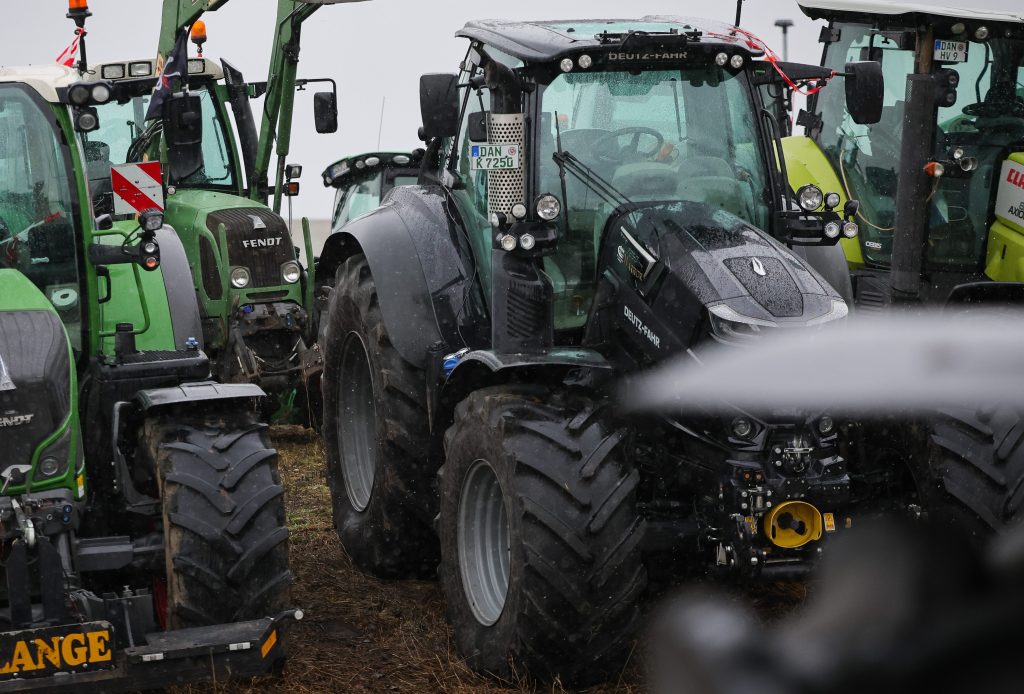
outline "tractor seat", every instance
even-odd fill
[[[613,176],[612,185],[629,198],[635,200],[645,200],[670,199],[675,197],[679,183],[678,176],[674,169],[664,164],[649,162],[620,165]]]
[[[690,201],[706,205],[714,209],[722,209],[743,219],[751,220],[753,216],[749,189],[734,177],[708,176],[685,178],[681,183],[679,191],[679,199]]]
[[[733,169],[725,159],[712,156],[693,156],[682,161],[679,168],[679,176],[684,179],[706,177],[736,178],[736,174]]]

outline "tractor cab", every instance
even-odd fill
[[[848,2],[800,2],[806,15],[830,22],[823,31],[824,67],[839,70],[850,60],[872,60],[881,64],[886,92],[879,123],[858,125],[835,93],[825,90],[810,101],[810,112],[800,119],[837,177],[845,195],[859,199],[860,241],[845,245],[852,267],[888,271],[899,254],[899,238],[913,226],[897,221],[904,136],[921,141],[923,161],[927,181],[907,204],[921,207],[923,232],[906,253],[924,256],[921,271],[932,276],[938,298],[945,298],[954,284],[980,280],[1017,281],[1024,279],[1024,17],[1005,13],[934,8],[921,5]],[[915,93],[916,103],[908,109],[908,77],[922,85]],[[806,147],[805,160],[812,161],[822,155]],[[912,122],[913,134],[903,131]]]
[[[635,279],[646,280],[659,240],[641,237],[643,229],[702,229],[699,245],[712,254],[716,248],[738,248],[755,228],[788,245],[834,246],[839,238],[858,234],[850,209],[839,208],[838,198],[813,187],[801,192],[799,205],[791,195],[775,151],[779,125],[763,108],[760,86],[781,78],[746,35],[729,26],[669,17],[647,17],[637,21],[518,23],[483,21],[469,23],[459,34],[472,42],[456,86],[459,103],[447,109],[462,116],[445,132],[444,169],[456,180],[454,198],[470,233],[484,286],[492,284],[492,245],[503,256],[543,256],[543,270],[553,288],[555,330],[569,336],[587,323],[605,256]],[[430,122],[430,104],[424,105],[425,124]],[[832,309],[824,300],[823,315]]]
[[[336,190],[331,222],[331,233],[336,232],[353,219],[378,207],[383,199],[394,187],[417,184],[424,150],[418,149],[412,152],[371,152],[344,158],[328,166],[322,174],[325,187],[332,187]]]

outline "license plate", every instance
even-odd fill
[[[92,622],[84,624],[66,625],[0,633],[0,680],[43,677],[59,673],[87,672],[114,668],[114,630],[108,622]]]
[[[966,62],[968,58],[968,44],[965,42],[961,42],[942,40],[935,40],[934,60],[939,62],[954,63],[959,63]]]
[[[470,166],[471,170],[487,171],[492,170],[516,170],[520,168],[520,147],[516,145],[472,145],[470,152]]]

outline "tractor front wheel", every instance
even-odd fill
[[[647,581],[639,547],[643,529],[636,502],[638,471],[624,460],[622,432],[609,425],[598,404],[581,398],[570,401],[564,392],[538,386],[501,386],[478,390],[461,403],[445,439],[446,460],[440,471],[441,580],[458,649],[477,671],[508,676],[517,663],[536,677],[580,684],[596,681],[620,670],[628,655],[639,617],[638,603]]]
[[[375,281],[364,255],[349,258],[338,270],[331,295],[323,341],[324,355],[323,393],[324,405],[323,429],[335,527],[345,549],[357,569],[384,578],[428,577],[436,573],[437,541],[423,512],[434,505],[432,481],[436,470],[429,465],[425,380],[424,372],[403,359],[391,341],[381,313]]]
[[[282,488],[277,467],[277,452],[269,445],[266,429],[253,412],[223,413],[163,414],[146,421],[142,431],[142,455],[149,458],[158,481],[162,503],[166,567],[166,623],[169,629],[215,625],[276,615],[288,607],[290,586],[294,578],[288,567],[288,537]]]
[[[963,409],[951,410],[940,413],[931,427],[928,465],[923,500],[931,518],[941,523],[954,523],[980,541],[1011,526],[1020,520],[1024,499],[1024,414],[1019,409],[1003,406],[986,410]]]

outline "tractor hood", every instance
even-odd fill
[[[781,327],[797,327],[819,323],[847,315],[846,306],[838,294],[801,260],[770,236],[730,213],[694,203],[676,202],[637,207],[612,219],[606,233],[606,263],[641,287],[651,282],[648,292],[651,299],[668,300],[665,306],[698,303],[704,307],[725,306],[729,314]]]
[[[12,465],[28,466],[40,445],[65,424],[71,412],[73,380],[69,343],[63,324],[52,306],[38,289],[20,271],[0,269],[0,441],[3,445],[0,455],[0,473]]]

